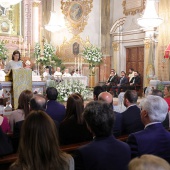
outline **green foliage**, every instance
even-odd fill
[[[0,59],[2,60],[6,60],[7,58],[7,51],[8,51],[6,47],[5,46],[5,45],[1,40],[0,45]]]
[[[164,86],[162,82],[161,81],[158,85],[157,83],[156,89],[162,91],[163,92],[165,86]]]

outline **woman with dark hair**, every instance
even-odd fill
[[[52,119],[44,112],[40,110],[38,111],[33,110],[27,117],[23,124],[21,132],[21,136],[19,148],[18,153],[18,158],[14,164],[10,167],[10,170],[74,170],[74,161],[71,155],[65,153],[60,150],[57,135],[57,130],[55,125]]]
[[[23,68],[23,65],[21,59],[20,52],[17,50],[15,50],[12,55],[12,60],[9,61],[6,66],[4,70],[7,74],[11,69],[13,69]]]
[[[59,127],[59,138],[62,145],[64,145],[81,142],[86,141],[88,141],[92,139],[92,135],[88,130],[83,119],[82,112],[83,114],[83,101],[81,97],[76,94],[71,94],[73,95],[70,95],[67,101],[66,108],[66,114],[65,118],[61,123]]]
[[[24,120],[29,113],[29,104],[30,100],[33,96],[33,93],[29,90],[24,90],[20,95],[18,101],[18,108],[16,110],[12,111],[11,115],[10,115],[9,119],[11,130],[12,131],[13,131],[13,127],[15,123],[20,121]]]

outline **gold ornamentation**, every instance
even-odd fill
[[[64,62],[73,62],[75,61],[75,57],[80,57],[79,55],[81,54],[75,55],[73,53],[73,46],[75,43],[79,44],[79,53],[81,53],[81,50],[82,52],[84,46],[91,45],[90,40],[89,42],[88,36],[85,41],[78,35],[77,36],[73,36],[73,38],[68,41],[67,40],[65,37],[63,43],[61,46],[57,46],[57,51],[56,53],[59,58]],[[81,56],[82,60],[84,59]]]
[[[68,1],[61,0],[61,6],[62,12],[65,16],[65,18],[66,24],[69,30],[72,34],[77,35],[81,33],[84,29],[85,26],[87,25],[88,15],[90,13],[93,6],[92,4],[93,0],[76,0],[78,1],[66,0]]]
[[[126,16],[129,15],[135,15],[136,13],[140,13],[144,10],[145,6],[145,4],[146,0],[124,0],[122,4],[123,8],[123,12]]]
[[[35,7],[39,7],[39,5],[41,1],[35,1],[32,3],[33,9]]]
[[[113,41],[112,46],[114,50],[115,51],[119,51],[119,43],[115,42],[114,43]]]
[[[150,41],[152,40],[149,39],[148,39],[144,40],[145,49],[146,48],[150,48]]]

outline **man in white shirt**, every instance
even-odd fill
[[[63,75],[65,77],[71,77],[71,74],[69,73],[69,69],[65,69],[65,71]]]
[[[62,75],[60,67],[57,67],[57,69],[54,74],[54,77],[55,79],[60,81],[62,79]]]

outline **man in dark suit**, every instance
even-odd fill
[[[121,127],[122,117],[121,113],[116,112],[114,111],[115,117],[115,121],[113,127],[113,133],[115,137],[117,137],[121,135]],[[102,92],[101,94],[100,92],[98,99],[99,101],[103,101],[109,104],[112,109],[114,110],[113,104],[113,97],[110,93],[106,92]]]
[[[114,114],[113,110],[110,106],[110,105],[105,102],[95,101],[91,101],[93,102],[88,103],[84,111],[84,115],[83,116],[89,130],[92,132],[94,140],[88,144],[81,147],[76,151],[74,159],[75,161],[75,170],[110,170],[112,169],[119,170],[117,169],[126,170],[129,168],[127,166],[130,159],[130,150],[129,146],[125,143],[117,140],[112,134],[112,131],[114,119]]]
[[[138,72],[136,71],[134,71],[134,76],[129,83],[131,83],[128,85],[131,85],[127,87],[127,89],[136,90],[137,90],[141,87],[138,86],[141,84],[141,79]]]
[[[48,87],[46,91],[46,97],[48,101],[47,100],[47,105],[46,112],[52,119],[58,121],[60,123],[64,118],[66,113],[65,106],[56,101],[57,100],[58,92],[56,88],[52,87]]]
[[[170,134],[163,126],[161,122],[163,122],[166,117],[168,110],[168,105],[164,99],[158,96],[148,95],[141,103],[141,117],[142,121],[145,126],[145,129],[135,133],[132,133],[128,138],[128,143],[131,148],[131,152],[132,158],[135,157],[140,156],[144,154],[152,154],[161,157],[166,160],[170,163]]]
[[[144,128],[144,124],[143,126],[140,115],[140,110],[138,106],[136,105],[138,97],[137,92],[134,90],[127,90],[124,95],[124,104],[127,108],[124,112],[120,113],[122,114],[122,134],[129,134],[143,129]]]
[[[116,74],[114,69],[112,69],[109,77],[105,85],[103,85],[104,90],[109,92],[112,86],[116,86],[118,82],[118,78],[117,74]]]
[[[121,88],[124,92],[128,83],[128,78],[126,77],[126,73],[123,71],[121,71],[121,77],[118,84],[116,85],[118,86],[112,86],[113,92],[115,97],[118,96],[121,90]],[[118,89],[117,95],[116,93],[116,89]]]

